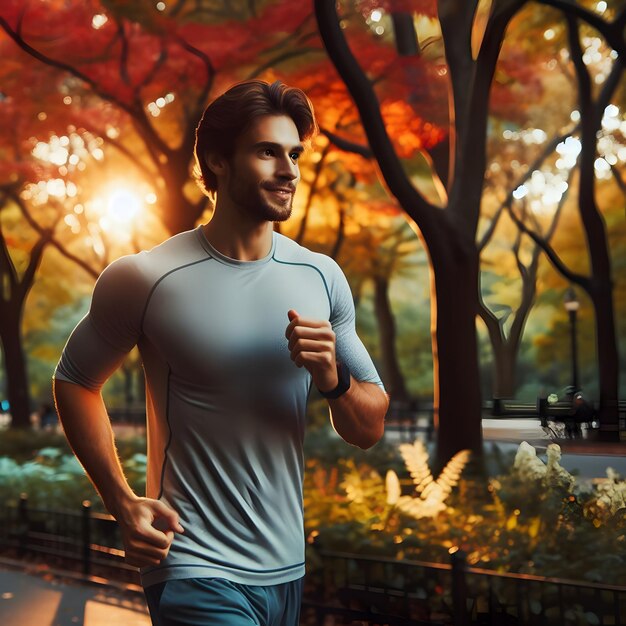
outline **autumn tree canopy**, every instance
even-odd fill
[[[7,0],[0,9],[1,95],[0,176],[4,245],[5,302],[14,301],[13,325],[3,337],[19,335],[25,303],[43,258],[77,268],[88,283],[115,257],[144,248],[210,217],[211,206],[190,178],[195,127],[205,106],[233,82],[250,77],[280,79],[304,89],[314,102],[322,132],[302,162],[302,182],[292,220],[282,228],[294,239],[336,257],[352,278],[357,300],[367,292],[375,302],[381,356],[400,396],[404,345],[387,332],[393,325],[392,281],[407,280],[398,220],[402,214],[424,243],[433,273],[431,323],[441,452],[447,457],[463,444],[479,450],[481,404],[476,319],[480,304],[495,347],[508,350],[508,366],[515,367],[525,330],[536,312],[566,285],[546,261],[549,248],[567,262],[570,246],[587,232],[579,204],[581,179],[613,203],[590,208],[609,224],[607,249],[613,256],[620,251],[620,227],[613,216],[616,205],[622,216],[626,153],[623,118],[624,85],[615,68],[623,49],[624,11],[618,2],[398,0],[363,0],[339,3],[339,13],[320,20],[321,38],[313,8],[331,11],[334,2],[297,3],[278,0],[219,2],[47,2]],[[617,82],[594,126],[601,136],[582,130],[586,116],[578,101],[583,70],[575,59],[575,29],[579,33],[580,57],[592,81],[589,98],[597,103],[611,75]],[[326,32],[332,25],[334,42],[344,40],[358,68],[342,68]],[[584,173],[578,171],[582,143],[593,156]],[[550,345],[553,307],[537,352]],[[572,272],[582,276],[585,256],[577,249]],[[620,276],[614,276],[618,295],[625,291]],[[25,372],[14,387],[29,388]]]

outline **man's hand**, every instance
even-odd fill
[[[298,367],[304,366],[311,374],[315,385],[320,391],[329,391],[335,388],[338,383],[335,349],[335,335],[329,322],[325,320],[313,320],[300,317],[295,310],[288,310],[288,317],[290,321],[285,334],[287,339],[291,358]]]
[[[163,502],[149,498],[135,497],[120,507],[113,513],[120,527],[125,550],[126,560],[131,566],[142,567],[150,565],[158,565],[168,554],[175,532],[184,532],[176,512]]]
[[[377,385],[351,378],[351,386],[346,392],[337,398],[328,400],[331,411],[331,420],[336,431],[344,440],[363,449],[367,449],[380,440],[384,432],[384,419],[389,403],[388,395]],[[315,385],[323,392],[331,391],[337,387],[338,379],[335,348],[336,338],[330,323],[325,320],[313,320],[301,318],[295,310],[288,310],[288,316],[290,321],[286,331],[291,358],[299,368],[303,366],[311,373]]]

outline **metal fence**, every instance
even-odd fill
[[[320,552],[318,584],[308,589],[304,605],[306,615],[313,616],[309,623],[325,624],[327,615],[339,616],[343,621],[330,622],[337,624],[360,624],[402,626],[428,624],[452,624],[456,626],[484,625],[551,626],[613,625],[626,624],[626,587],[614,586],[530,575],[501,573],[467,566],[463,552],[452,553],[450,564],[444,564],[333,552]]]
[[[80,511],[54,510],[29,506],[27,497],[23,494],[17,506],[7,505],[0,507],[3,522],[0,528],[0,547],[6,552],[10,552],[21,558],[31,555],[43,555],[49,564],[72,565],[86,575],[96,575],[139,584],[138,570],[124,563],[124,553],[118,526],[112,516],[93,512],[88,501],[84,502]]]
[[[612,625],[626,624],[626,587],[596,584],[528,575],[510,574],[468,567],[462,552],[452,553],[450,562],[442,564],[317,550],[309,560],[301,623],[312,626],[355,625],[418,626],[422,624],[547,626]],[[18,506],[1,506],[0,549],[23,558],[32,555],[43,555],[49,564],[67,566],[71,563],[84,574],[139,584],[138,570],[124,563],[122,545],[117,525],[111,516],[92,512],[87,501],[80,511],[61,511],[30,507],[26,496],[21,496]]]

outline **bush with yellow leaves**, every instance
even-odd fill
[[[399,447],[407,472],[379,469],[353,459],[339,460],[332,469],[325,469],[309,458],[305,483],[305,516],[308,542],[314,547],[448,563],[450,552],[458,548],[465,551],[470,565],[498,570],[595,581],[626,585],[626,481],[609,468],[606,479],[594,485],[578,485],[576,479],[560,465],[561,452],[558,445],[548,446],[545,463],[528,443],[521,444],[513,461],[506,470],[485,484],[475,477],[466,478],[461,475],[470,455],[466,452],[457,453],[436,479],[432,474],[425,446],[419,441]]]

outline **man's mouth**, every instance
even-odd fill
[[[289,194],[295,193],[296,189],[290,185],[265,185],[265,189],[269,191],[275,191],[279,193],[291,193]]]
[[[273,193],[275,193],[281,196],[287,196],[292,195],[295,191],[294,187],[288,186],[265,186],[265,189]]]

